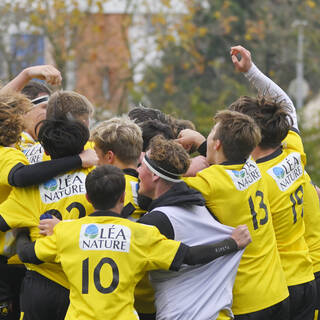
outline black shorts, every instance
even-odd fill
[[[239,315],[235,315],[234,320],[285,320],[289,319],[289,298],[286,298],[286,299],[274,305],[264,309],[254,312],[246,314]]]
[[[22,284],[20,299],[21,310],[24,314],[22,320],[64,320],[69,304],[69,290],[45,277],[36,272],[28,270]]]
[[[20,316],[20,312],[19,299],[21,284],[26,271],[24,265],[9,265],[6,263],[0,263],[0,320],[4,319],[11,320],[19,320]]]
[[[290,320],[314,320],[315,309],[316,299],[316,282],[314,279],[313,281],[293,286],[288,287],[289,291],[290,307]]]
[[[315,278],[317,290],[317,295],[315,305],[317,312],[317,317],[314,319],[319,320],[320,320],[320,272],[317,272],[313,275],[315,275]]]
[[[139,317],[140,320],[156,320],[156,313],[152,314],[150,314],[138,313]]]

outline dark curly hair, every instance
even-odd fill
[[[36,132],[39,128],[38,139],[44,149],[53,159],[67,156],[76,155],[82,152],[85,145],[89,138],[89,131],[87,127],[80,121],[67,120],[56,120],[50,119],[48,120],[44,120],[39,123],[36,128]]]

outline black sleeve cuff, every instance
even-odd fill
[[[228,238],[228,239],[221,241],[217,243],[205,245],[201,245],[189,247],[188,251],[185,257],[184,263],[190,265],[205,264],[210,262],[221,256],[237,251],[238,249],[237,243],[232,238]]]
[[[163,212],[157,211],[153,211],[153,212],[146,214],[137,221],[138,222],[143,224],[150,225],[157,227],[161,234],[165,236],[169,239],[174,239],[174,235],[175,236],[173,227],[169,219]]]
[[[6,222],[2,216],[0,214],[0,231],[5,232],[11,229],[10,227]]]
[[[175,256],[170,266],[169,270],[174,271],[179,271],[180,268],[183,263],[184,263],[185,257],[189,249],[190,248],[186,245],[182,243],[181,243]]]
[[[19,169],[24,167],[25,166],[24,164],[19,162],[19,163],[14,166],[10,171],[8,177],[8,181],[9,185],[14,186],[16,186],[14,182],[14,178],[15,174]]]
[[[199,155],[205,156],[206,158],[207,146],[207,141],[205,140],[199,147],[197,151],[201,154]]]
[[[16,243],[17,251],[18,255],[22,262],[26,263],[30,263],[38,265],[44,263],[36,257],[34,246],[35,248],[35,242],[31,242],[28,235],[24,232],[22,232],[17,235]]]

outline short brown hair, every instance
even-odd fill
[[[33,106],[31,102],[27,97],[22,94],[16,92],[10,91],[6,91],[0,95],[0,145],[4,146],[8,146],[15,143],[19,141],[21,133],[24,128],[24,122],[23,115],[30,110]]]
[[[262,138],[259,146],[264,149],[271,148],[275,148],[279,146],[284,138],[286,137],[290,128],[294,124],[290,114],[289,106],[283,101],[277,101],[277,99],[266,96],[260,96],[255,98],[244,96],[233,102],[228,109],[237,111],[252,117],[256,122],[260,129]]]
[[[92,116],[94,109],[92,105],[88,99],[84,96],[76,92],[72,91],[57,91],[50,96],[47,107],[47,119],[55,119],[59,118],[64,117],[69,114],[73,117],[76,118],[83,115],[87,115]]]
[[[110,150],[119,158],[119,160],[126,164],[130,164],[135,163],[136,165],[139,159],[142,149],[143,140],[142,139],[142,133],[140,128],[135,122],[131,120],[127,117],[115,117],[100,123],[92,130],[91,139],[96,145],[99,148],[105,153]]]
[[[244,114],[235,111],[225,110],[217,113],[214,119],[218,125],[215,134],[213,138],[220,140],[223,148],[224,154],[228,161],[235,162],[242,162],[246,160],[254,149],[259,143],[261,139],[260,129],[252,118]]]
[[[29,81],[27,85],[21,90],[21,94],[22,93],[27,96],[30,100],[32,100],[36,98],[41,94],[43,93],[50,96],[52,92],[50,88],[45,84],[42,82],[41,82],[33,80],[31,81]]]
[[[158,166],[170,172],[175,174],[182,175],[186,173],[189,167],[190,163],[190,159],[188,154],[184,148],[179,144],[173,140],[166,140],[163,136],[159,135],[153,138],[150,142],[150,148],[149,146],[150,153],[149,158],[155,162]]]

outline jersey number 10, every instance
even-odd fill
[[[110,293],[114,291],[117,287],[119,283],[119,270],[115,261],[111,258],[103,257],[99,262],[94,268],[93,277],[93,281],[95,286],[98,291],[104,294]],[[88,294],[89,288],[89,258],[86,258],[86,259],[82,261],[82,294]],[[107,287],[103,287],[101,283],[100,277],[101,269],[102,268],[104,264],[109,264],[112,270],[112,274],[113,276],[111,284]]]

